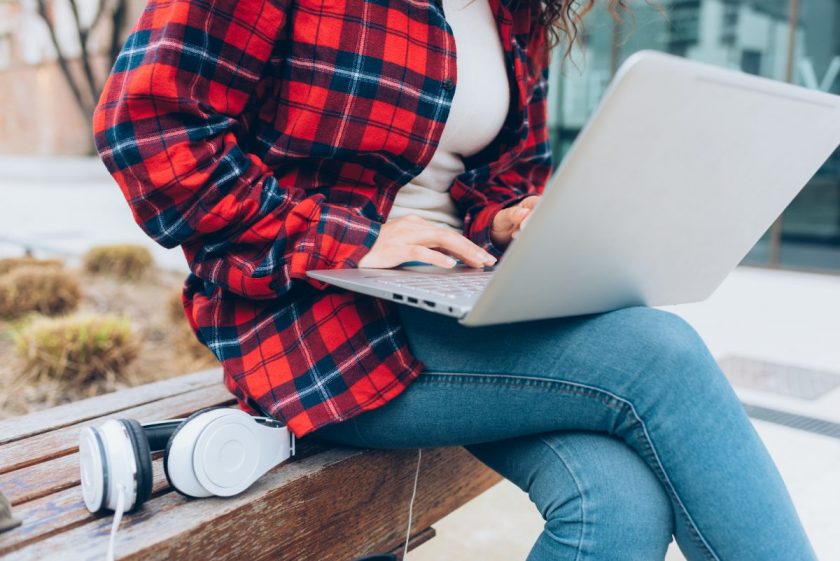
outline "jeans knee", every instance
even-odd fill
[[[697,331],[683,317],[667,311],[646,307],[632,307],[610,313],[626,332],[628,341],[625,352],[629,353],[628,360],[646,382],[654,382],[658,379],[671,388],[686,385],[692,387],[708,385],[711,381],[713,386],[722,380],[722,374],[704,341]]]
[[[546,455],[544,470],[554,473],[555,489],[552,499],[531,495],[535,502],[542,501],[541,511],[546,519],[546,529],[550,535],[563,537],[564,543],[571,544],[575,537],[569,530],[579,526],[579,548],[590,554],[586,559],[613,559],[617,552],[623,552],[621,559],[642,560],[662,559],[671,540],[674,515],[669,497],[655,475],[638,455],[622,442],[607,436],[589,433],[550,433],[539,438],[549,451]]]
[[[706,350],[706,345],[694,328],[682,317],[671,312],[654,308],[638,306],[619,310],[605,314],[621,324],[638,348],[651,354],[690,355]]]

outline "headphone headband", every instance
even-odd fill
[[[182,418],[146,423],[141,425],[148,439],[150,451],[155,452],[164,451],[169,439],[178,427],[186,420]],[[252,417],[255,422],[273,428],[278,428],[284,426],[280,422],[270,417]]]
[[[141,426],[148,440],[150,452],[157,452],[165,450],[167,442],[172,434],[183,421],[183,419],[175,419],[171,420],[161,421],[143,424]]]

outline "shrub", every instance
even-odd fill
[[[195,362],[200,366],[217,365],[217,360],[209,348],[198,341],[195,334],[185,320],[184,325],[177,328],[172,339],[172,343],[177,352],[178,356],[187,358]]]
[[[149,270],[153,263],[153,259],[148,249],[144,246],[128,244],[121,244],[95,247],[88,251],[84,259],[84,269],[93,274],[107,274],[123,279],[136,280],[144,276]]]
[[[56,259],[38,259],[33,257],[25,256],[23,257],[16,257],[0,259],[0,277],[1,277],[20,267],[32,267],[55,268],[63,268],[63,261]]]
[[[177,355],[195,361],[196,366],[204,366],[216,364],[217,360],[209,348],[199,342],[185,315],[182,299],[182,289],[170,293],[167,305],[169,318],[174,325],[171,341]]]
[[[170,292],[167,304],[167,309],[169,318],[173,323],[182,324],[187,323],[185,316],[183,301],[183,293],[181,289]]]
[[[54,315],[67,313],[77,309],[82,296],[79,282],[75,274],[58,266],[28,265],[19,265],[0,277],[0,317],[13,318],[32,312],[39,312],[45,315]]]
[[[60,318],[40,318],[31,322],[15,334],[18,351],[24,361],[27,372],[41,380],[50,379],[73,384],[85,384],[108,378],[120,379],[125,377],[125,369],[137,356],[139,347],[129,321],[120,317],[108,315],[79,315]]]

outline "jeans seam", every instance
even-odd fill
[[[626,401],[614,398],[606,391],[593,390],[584,386],[576,387],[575,383],[549,379],[542,379],[536,380],[530,377],[524,377],[514,380],[498,382],[499,378],[506,375],[501,375],[470,373],[459,374],[424,372],[424,376],[418,377],[417,383],[426,375],[444,378],[453,377],[453,380],[433,380],[437,385],[456,386],[466,383],[477,385],[490,383],[489,381],[469,380],[455,380],[454,377],[461,376],[467,376],[479,378],[486,378],[496,383],[492,385],[504,385],[520,387],[525,385],[540,389],[549,389],[572,395],[580,395],[596,399],[611,409],[619,412],[623,412]],[[558,384],[572,385],[572,387],[561,389],[554,386]]]
[[[659,476],[666,486],[666,489],[676,502],[682,515],[686,521],[692,538],[697,546],[706,553],[707,558],[713,561],[720,561],[720,559],[702,535],[670,480],[654,447],[645,423],[637,412],[635,406],[628,400],[601,388],[571,381],[540,377],[510,374],[440,372],[426,372],[417,381],[424,379],[428,381],[435,377],[451,379],[444,384],[470,383],[475,385],[491,381],[512,386],[522,386],[523,382],[540,383],[533,386],[555,391],[563,391],[568,394],[594,397],[612,409],[622,409],[627,408],[641,430],[642,434],[637,433],[636,437],[649,452]],[[608,401],[620,402],[624,407],[613,407]],[[568,391],[572,388],[578,391]]]
[[[586,525],[586,510],[584,506],[585,498],[578,480],[574,472],[569,466],[565,459],[561,456],[554,446],[551,445],[544,437],[540,436],[538,439],[550,450],[561,463],[569,474],[574,482],[580,499],[580,511],[581,527],[579,535],[575,560],[576,561],[580,559],[583,541],[583,537]],[[551,533],[546,527],[545,531]]]

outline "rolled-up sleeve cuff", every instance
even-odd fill
[[[311,248],[299,248],[295,255],[302,257],[302,265],[297,272],[303,278],[308,270],[355,268],[360,260],[368,253],[378,238],[381,227],[380,223],[363,216],[352,209],[331,205],[324,205],[317,219],[316,241]],[[311,284],[323,289],[326,285],[313,279],[308,279]],[[293,270],[297,268],[293,263]]]

